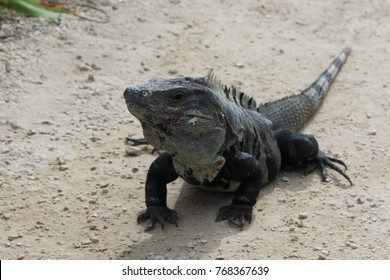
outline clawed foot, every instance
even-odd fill
[[[149,220],[147,225],[144,231],[148,231],[154,228],[156,222],[160,222],[162,230],[164,229],[164,222],[167,221],[177,226],[177,213],[176,211],[164,206],[149,206],[146,210],[139,215],[137,219],[137,223],[140,223]]]
[[[328,167],[334,170],[340,174],[346,179],[348,180],[351,185],[353,185],[353,184],[348,175],[341,169],[334,163],[336,163],[343,166],[346,170],[347,168],[346,164],[342,161],[338,159],[327,156],[324,152],[320,151],[319,151],[317,155],[316,159],[314,159],[312,163],[307,166],[305,173],[307,174],[318,168],[320,169],[322,180],[325,181],[328,176],[327,170],[326,167]]]
[[[218,215],[215,221],[218,222],[223,220],[227,220],[230,222],[229,223],[241,228],[242,231],[245,221],[247,221],[249,225],[250,224],[252,219],[252,207],[248,205],[240,205],[232,204],[228,206],[223,206],[221,207]]]

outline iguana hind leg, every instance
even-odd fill
[[[307,174],[316,169],[320,169],[322,180],[325,181],[328,175],[326,167],[328,167],[334,170],[340,174],[352,184],[352,182],[347,174],[334,163],[342,165],[346,170],[347,166],[343,161],[328,156],[319,149],[318,143],[312,135],[305,134],[285,129],[279,129],[275,134],[282,157],[282,168],[305,168],[305,173]]]

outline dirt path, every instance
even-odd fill
[[[389,90],[390,56],[390,4],[378,0],[368,1],[260,1],[188,1],[113,1],[102,7],[112,19],[109,24],[97,24],[84,21],[67,21],[58,25],[43,20],[23,19],[16,23],[4,22],[0,33],[14,32],[15,37],[0,41],[0,259],[7,259],[271,259],[388,259],[390,251],[390,197],[389,182],[390,94]],[[254,212],[254,222],[242,232],[223,222],[214,223],[219,207],[232,199],[230,195],[205,192],[185,184],[179,180],[168,187],[168,204],[179,213],[179,227],[167,225],[163,232],[159,228],[147,233],[136,222],[137,213],[144,208],[144,183],[147,170],[155,155],[151,155],[151,147],[144,147],[142,155],[134,157],[126,156],[125,136],[142,136],[140,125],[127,111],[122,94],[127,85],[146,81],[155,76],[171,77],[179,75],[199,76],[205,74],[211,65],[223,81],[237,85],[261,102],[297,92],[312,82],[344,46],[352,46],[352,53],[321,109],[305,130],[316,136],[324,150],[343,159],[348,163],[350,175],[354,182],[353,187],[333,172],[328,182],[322,183],[317,173],[304,177],[298,172],[283,172],[262,191]]]

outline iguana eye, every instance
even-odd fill
[[[174,96],[175,100],[179,100],[182,99],[183,95],[183,93],[178,93]]]

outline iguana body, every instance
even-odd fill
[[[209,189],[236,192],[232,204],[221,208],[216,220],[225,220],[242,227],[245,221],[251,222],[251,214],[261,187],[274,178],[280,169],[286,167],[305,167],[310,171],[320,167],[323,179],[327,176],[325,166],[331,167],[351,182],[347,175],[331,162],[345,165],[342,161],[328,157],[319,150],[317,142],[313,136],[297,132],[320,106],[331,84],[347,58],[350,50],[346,48],[340,54],[312,85],[299,94],[257,106],[254,99],[235,89],[226,87],[210,72],[204,77],[195,78],[183,77],[168,80],[162,79],[154,79],[145,84],[127,88],[124,95],[129,111],[140,120],[146,140],[156,148],[165,151],[151,164],[146,181],[146,200],[147,210],[138,217],[138,221],[150,220],[147,230],[153,228],[156,221],[163,225],[165,220],[176,224],[177,213],[166,206],[167,183],[174,181],[179,176],[191,184],[204,186]]]

